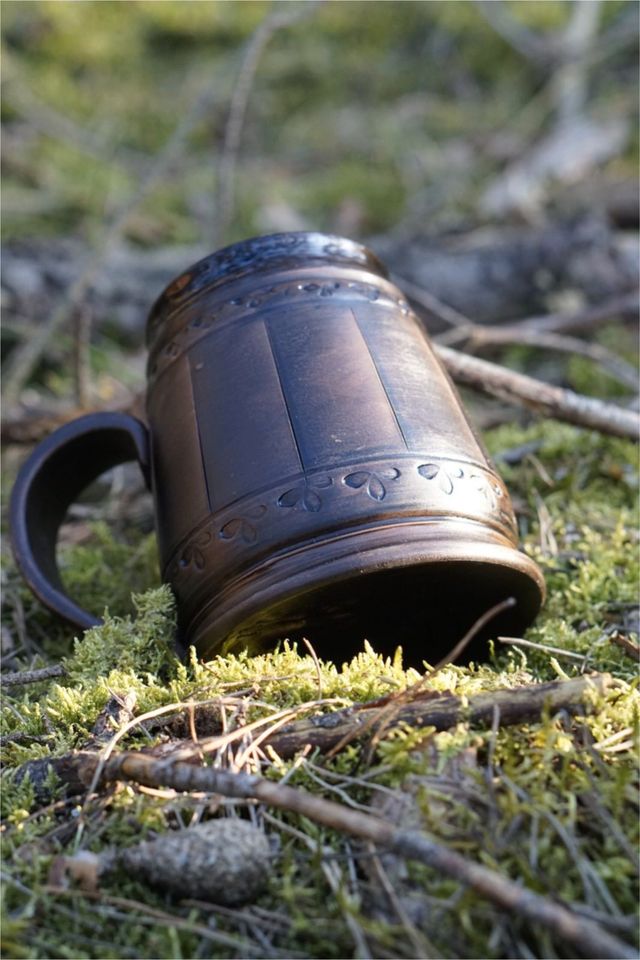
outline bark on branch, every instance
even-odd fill
[[[394,726],[406,724],[416,728],[434,728],[439,731],[449,729],[462,721],[474,726],[491,726],[496,707],[499,712],[500,724],[505,726],[538,720],[544,709],[554,712],[562,709],[574,715],[584,710],[586,702],[593,693],[604,694],[611,684],[611,678],[605,674],[569,680],[528,685],[512,689],[502,689],[476,694],[465,701],[451,694],[437,694],[419,698],[400,707],[391,720],[380,707],[366,705],[295,722],[282,728],[265,741],[282,758],[289,759],[308,744],[322,752],[329,751],[345,738],[356,739],[363,733],[375,734],[380,722]]]
[[[497,365],[437,344],[435,348],[438,355],[455,381],[505,401],[526,407],[540,414],[604,433],[638,441],[640,433],[640,416],[635,412],[540,381]]]
[[[34,670],[5,673],[0,675],[0,686],[10,686],[25,685],[45,681],[52,678],[66,675],[66,668],[60,664],[55,664],[51,666]]]

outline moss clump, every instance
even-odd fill
[[[123,672],[129,671],[138,675],[160,674],[168,668],[171,657],[170,651],[175,632],[175,602],[170,589],[166,584],[144,594],[131,596],[137,617],[112,618],[108,617],[103,625],[87,631],[82,638],[75,641],[74,653],[65,663],[71,681],[80,684],[91,683],[117,669]]]
[[[155,535],[134,534],[127,538],[116,536],[104,521],[91,524],[91,542],[74,548],[62,549],[59,563],[62,579],[70,595],[85,609],[101,614],[106,607],[116,615],[131,613],[136,609],[132,597],[143,592],[155,583],[160,583],[157,546]]]

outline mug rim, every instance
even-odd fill
[[[204,290],[211,291],[223,284],[276,266],[281,267],[292,260],[292,267],[298,259],[306,263],[334,263],[338,265],[358,267],[388,280],[389,276],[387,268],[374,252],[363,243],[334,234],[311,230],[281,232],[250,237],[216,250],[187,267],[164,288],[152,305],[147,318],[147,346],[151,342],[168,313],[181,307]]]

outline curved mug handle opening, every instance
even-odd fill
[[[85,629],[100,624],[102,620],[78,605],[66,594],[55,557],[59,530],[69,507],[86,487],[107,470],[127,461],[138,461],[148,488],[150,483],[149,435],[145,426],[135,418],[124,413],[105,412],[86,415],[60,427],[38,445],[21,467],[11,495],[10,508],[10,533],[12,549],[17,565],[32,591],[45,606],[75,626]]]

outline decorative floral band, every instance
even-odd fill
[[[273,524],[279,515],[319,514],[330,505],[335,509],[336,499],[354,495],[361,498],[359,509],[354,512],[353,521],[366,523],[372,516],[369,510],[362,511],[362,498],[372,505],[385,503],[384,517],[389,518],[389,509],[397,504],[393,516],[399,519],[434,515],[473,519],[499,528],[514,543],[517,531],[515,518],[506,489],[498,475],[473,463],[433,457],[399,460],[397,466],[379,462],[305,475],[283,489],[248,500],[244,509],[240,503],[207,518],[173,554],[167,566],[169,578],[176,579],[181,575],[204,571],[208,565],[207,555],[213,552],[215,543],[232,543],[249,548],[272,538],[276,528],[280,536],[283,527]],[[303,526],[307,529],[312,527],[310,516]],[[336,516],[336,526],[342,522]]]

